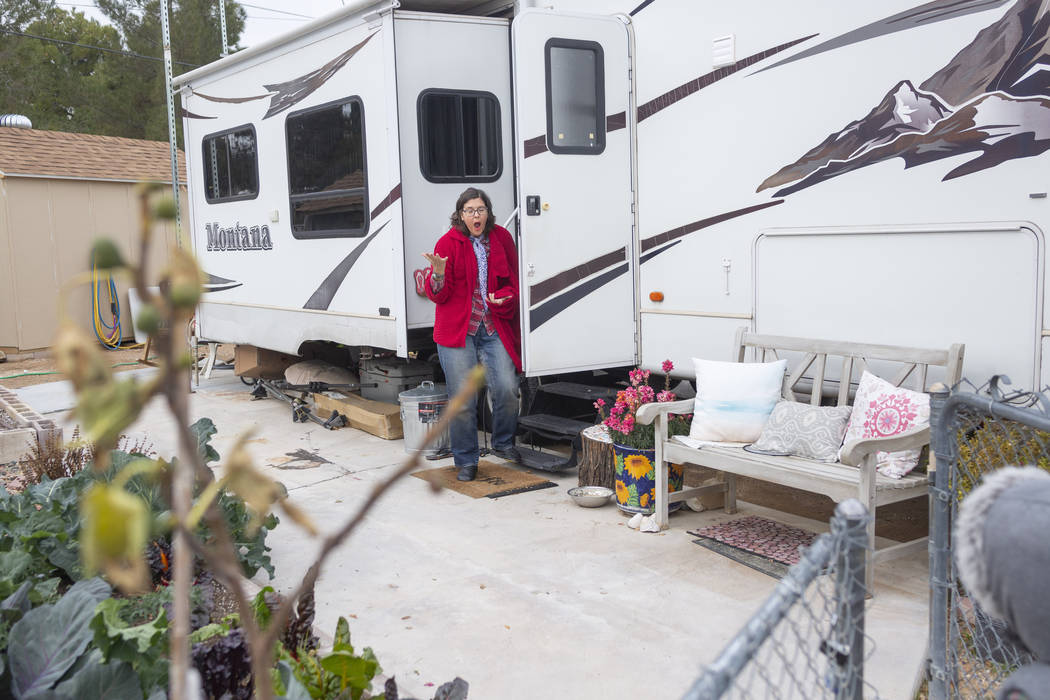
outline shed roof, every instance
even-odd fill
[[[51,177],[94,180],[171,182],[169,143],[118,137],[8,127],[0,127],[0,174],[7,177]],[[186,183],[185,158],[180,149],[179,154],[180,182]]]

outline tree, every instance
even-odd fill
[[[7,80],[0,84],[0,111],[26,114],[37,128],[44,129],[119,135],[126,126],[122,122],[129,117],[117,105],[108,103],[105,86],[113,69],[111,63],[129,60],[93,47],[119,51],[121,47],[120,37],[115,28],[88,19],[79,12],[68,13],[53,7],[44,19],[39,19],[24,27],[25,33],[70,43],[60,44],[23,36],[5,36],[0,46],[0,61],[6,68]]]
[[[213,0],[173,0],[170,6],[170,24],[172,57],[176,62],[172,72],[176,75],[221,58],[221,35],[218,29],[220,22],[217,2]],[[119,82],[109,87],[137,118],[136,128],[131,128],[123,135],[156,140],[167,140],[167,118],[164,93],[163,65],[159,62],[137,61],[126,66]],[[126,48],[136,53],[158,57],[163,55],[159,0],[98,0],[97,4],[122,35]],[[225,0],[229,43],[235,47],[244,26],[245,12],[235,1]]]
[[[46,16],[49,11],[54,9],[55,5],[54,0],[5,0],[0,5],[0,29],[20,31],[33,22]]]
[[[159,59],[163,57],[159,0],[98,0],[97,4],[113,25],[103,25],[75,11],[70,13],[54,6],[54,0],[0,0],[0,65],[4,66],[5,81],[0,81],[0,112],[26,113],[37,128],[166,141],[168,137],[163,65]],[[175,75],[218,59],[222,55],[217,0],[172,0],[170,7],[171,43]],[[235,48],[244,26],[245,12],[234,0],[225,0],[229,43]],[[47,38],[99,48],[61,44],[9,33],[13,30]]]

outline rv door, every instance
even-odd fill
[[[626,18],[559,13],[529,9],[517,15],[512,24],[521,297],[524,368],[528,376],[633,364],[636,360],[636,307],[634,277],[634,200],[632,166],[632,142],[630,34]]]

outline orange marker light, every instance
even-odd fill
[[[657,302],[662,302],[664,299],[664,293],[657,291],[653,291],[655,292],[650,292],[649,297],[650,301]]]

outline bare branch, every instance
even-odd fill
[[[263,648],[271,649],[282,632],[297,599],[314,586],[325,560],[333,550],[353,532],[383,495],[389,490],[392,485],[417,467],[422,449],[406,459],[390,477],[374,486],[369,497],[352,517],[337,531],[325,537],[318,555],[293,593],[286,597],[278,609],[272,616],[265,632]],[[471,373],[460,392],[449,402],[440,420],[434,425],[423,444],[424,448],[444,432],[453,419],[471,397],[479,391],[484,381],[484,370],[478,365]],[[431,485],[434,490],[439,488],[435,485]]]

